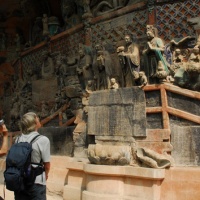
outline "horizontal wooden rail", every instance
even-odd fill
[[[147,107],[146,109],[146,113],[157,113],[162,112],[162,107]]]
[[[69,104],[66,104],[58,110],[56,112],[42,120],[41,119],[41,124],[42,126],[47,123],[53,119],[58,115],[60,114],[58,113],[65,111],[69,106]]]
[[[179,94],[184,96],[189,97],[191,98],[200,100],[200,93],[196,91],[192,91],[187,89],[183,89],[177,86],[171,85],[169,85],[165,84],[164,87],[167,91],[169,91],[173,93]]]
[[[167,107],[167,110],[169,114],[185,119],[196,123],[200,124],[200,117],[196,115],[188,113],[189,112],[182,111],[171,107]]]

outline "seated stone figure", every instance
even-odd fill
[[[175,74],[177,70],[178,69],[180,69],[178,68],[183,67],[184,57],[182,54],[181,50],[178,48],[173,52],[172,61],[173,61],[172,68]]]
[[[118,89],[119,88],[119,84],[117,82],[115,78],[111,78],[110,80],[111,86],[110,84],[110,89]]]

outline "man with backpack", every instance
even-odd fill
[[[37,131],[41,126],[40,121],[37,115],[33,112],[29,112],[22,116],[20,123],[20,127],[22,134],[16,138],[15,142],[8,153],[6,160],[6,169],[4,173],[6,188],[14,192],[15,196],[15,200],[46,200],[46,180],[48,179],[48,175],[50,170],[50,143],[49,139],[45,136],[40,135]],[[25,152],[29,152],[23,157],[31,157],[31,161],[27,162],[28,158],[23,166],[19,166],[22,161],[18,161],[19,157]],[[17,177],[19,175],[21,181],[18,182],[23,186],[18,187],[17,182],[20,179],[18,178],[14,181],[13,173]]]

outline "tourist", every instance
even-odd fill
[[[46,200],[46,180],[48,179],[48,175],[50,170],[50,143],[49,139],[45,136],[39,136],[34,142],[32,145],[33,150],[32,155],[31,161],[34,163],[38,163],[42,162],[44,168],[44,172],[36,177],[34,185],[33,185],[29,187],[25,188],[25,190],[19,192],[15,192],[15,200],[25,200],[29,199],[34,200]],[[37,134],[38,136],[38,130],[41,126],[40,121],[38,117],[35,113],[31,112],[29,112],[22,116],[20,123],[20,126],[22,133],[20,136],[16,138],[16,142],[30,142]]]

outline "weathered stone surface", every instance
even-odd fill
[[[198,126],[182,127],[174,125],[173,127],[172,125],[171,142],[172,144],[174,148],[173,147],[172,155],[175,160],[175,165],[186,165],[199,166],[200,164],[200,137],[199,133],[200,131],[200,127]]]
[[[146,136],[146,122],[145,103],[145,99],[143,90],[142,90],[137,87],[132,87],[130,88],[122,88],[115,90],[109,90],[93,92],[89,98],[88,117],[88,134],[91,135],[106,136],[110,135],[115,136],[113,135],[122,136]]]
[[[73,156],[74,145],[73,138],[73,133],[74,127],[62,127],[64,128],[56,127],[43,127],[39,129],[39,133],[48,137],[50,141],[51,147],[51,155],[60,155],[69,156]]]
[[[170,107],[171,107],[185,111],[195,115],[200,115],[200,107],[199,100],[197,99],[191,98],[177,94],[171,92],[167,92],[168,98],[168,103]]]
[[[161,106],[161,100],[160,91],[158,90],[154,91],[149,91],[145,92],[146,102],[146,106],[149,107],[156,107]]]
[[[54,101],[57,90],[57,79],[55,78],[50,78],[48,79],[36,80],[32,82],[32,98],[33,104],[36,103],[43,101]]]
[[[162,113],[148,113],[147,116],[147,129],[162,129],[163,127],[162,117]]]

